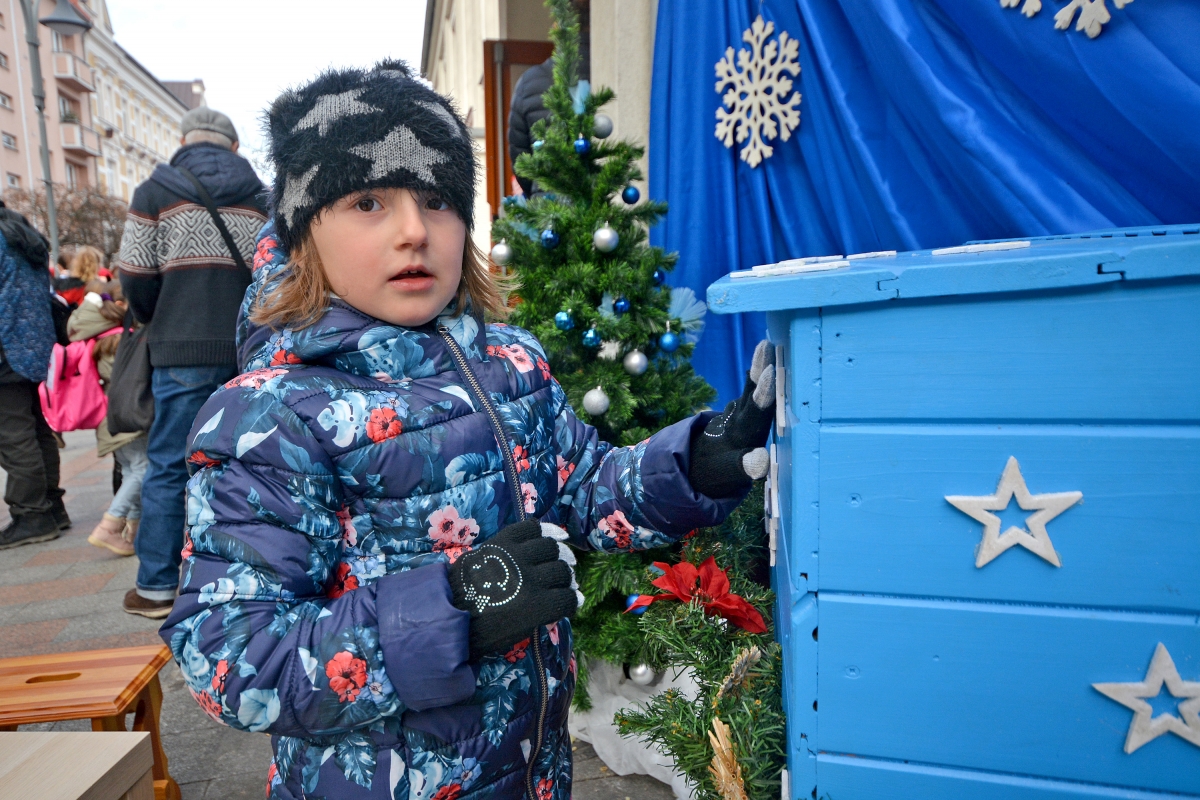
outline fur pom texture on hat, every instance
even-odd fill
[[[281,245],[290,250],[299,241],[313,218],[323,209],[351,193],[372,188],[404,188],[434,192],[459,214],[470,230],[473,221],[476,164],[472,143],[466,128],[448,100],[415,78],[405,62],[384,60],[368,71],[357,69],[330,70],[304,86],[286,91],[274,102],[268,114],[270,153],[277,174],[272,193],[273,213]]]

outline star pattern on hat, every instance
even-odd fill
[[[453,115],[445,107],[438,103],[434,102],[419,102],[417,104],[429,110],[446,122],[450,128],[452,135],[461,136],[461,132],[458,122]]]
[[[319,170],[319,165],[315,165],[299,176],[288,175],[285,182],[285,188],[278,207],[279,214],[283,216],[290,228],[296,211],[301,207],[313,201],[307,190]]]
[[[392,174],[400,168],[412,173],[430,185],[437,185],[431,166],[449,161],[448,155],[436,149],[422,144],[410,128],[400,125],[388,133],[382,141],[352,147],[349,151],[372,161],[372,168],[367,180],[377,180]]]
[[[315,104],[293,127],[293,132],[317,126],[319,136],[325,136],[332,124],[342,118],[370,113],[383,110],[357,99],[368,87],[361,87],[338,94],[323,95],[318,97]]]

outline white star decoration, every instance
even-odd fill
[[[1173,733],[1200,748],[1200,682],[1182,681],[1167,648],[1159,642],[1143,682],[1125,683],[1096,683],[1091,685],[1099,692],[1135,712],[1126,737],[1124,752],[1129,755],[1148,742],[1169,732]],[[1187,700],[1178,705],[1179,717],[1167,712],[1154,717],[1152,707],[1144,698],[1157,697],[1165,683],[1171,697]]]
[[[370,113],[382,110],[356,99],[367,89],[363,87],[334,95],[321,95],[313,106],[293,127],[293,131],[317,127],[320,136],[324,136],[334,122],[345,117]]]
[[[1047,533],[1045,524],[1082,499],[1082,492],[1077,491],[1034,495],[1029,493],[1016,458],[1009,457],[995,494],[990,496],[945,496],[946,500],[956,508],[984,524],[983,538],[976,549],[976,568],[982,567],[1013,546],[1020,545],[1057,567],[1061,567],[1061,561]],[[1006,509],[1014,494],[1021,509],[1036,512],[1027,518],[1028,531],[1015,527],[1000,533],[1001,518],[989,512]]]
[[[372,160],[372,168],[368,180],[375,180],[391,174],[398,169],[404,169],[416,175],[422,180],[431,185],[437,185],[431,167],[435,164],[443,163],[450,159],[447,155],[433,148],[423,145],[408,127],[400,125],[388,133],[382,141],[351,147],[351,152]]]
[[[319,165],[315,165],[299,176],[287,175],[285,187],[279,206],[279,211],[290,227],[294,213],[301,206],[311,202],[307,190],[319,169]]]

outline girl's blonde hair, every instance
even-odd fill
[[[259,289],[250,316],[251,321],[277,329],[284,327],[301,329],[316,323],[328,307],[332,289],[311,233],[310,228],[290,254],[287,274],[266,292],[265,286]],[[474,311],[490,319],[504,319],[509,312],[505,295],[514,288],[513,278],[493,273],[488,258],[468,235],[465,239],[461,279],[457,294],[457,306],[461,310],[467,302]]]
[[[96,279],[100,268],[103,264],[103,253],[95,247],[83,246],[77,249],[70,263],[69,272],[71,276],[79,279],[86,284]]]

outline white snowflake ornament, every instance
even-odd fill
[[[723,58],[715,64],[717,80],[714,90],[719,94],[725,90],[722,100],[725,107],[718,107],[715,135],[727,148],[731,148],[735,140],[740,143],[750,140],[740,151],[740,158],[753,168],[773,154],[773,147],[765,142],[777,138],[788,142],[792,131],[800,124],[800,92],[792,92],[793,82],[790,76],[799,76],[798,42],[783,30],[777,40],[770,38],[774,30],[774,22],[765,22],[760,14],[741,37],[751,49],[740,49],[735,60],[733,47],[728,47]]]
[[[1111,15],[1106,6],[1106,0],[1071,0],[1054,15],[1056,29],[1065,31],[1070,28],[1078,11],[1078,20],[1075,24],[1075,29],[1086,33],[1088,37],[1094,39],[1099,36],[1104,25],[1111,21]],[[1030,19],[1042,9],[1042,0],[1024,0],[1023,5],[1020,0],[999,0],[1002,8],[1014,8],[1021,4],[1020,12]],[[1112,0],[1117,9],[1122,9],[1134,0]]]

